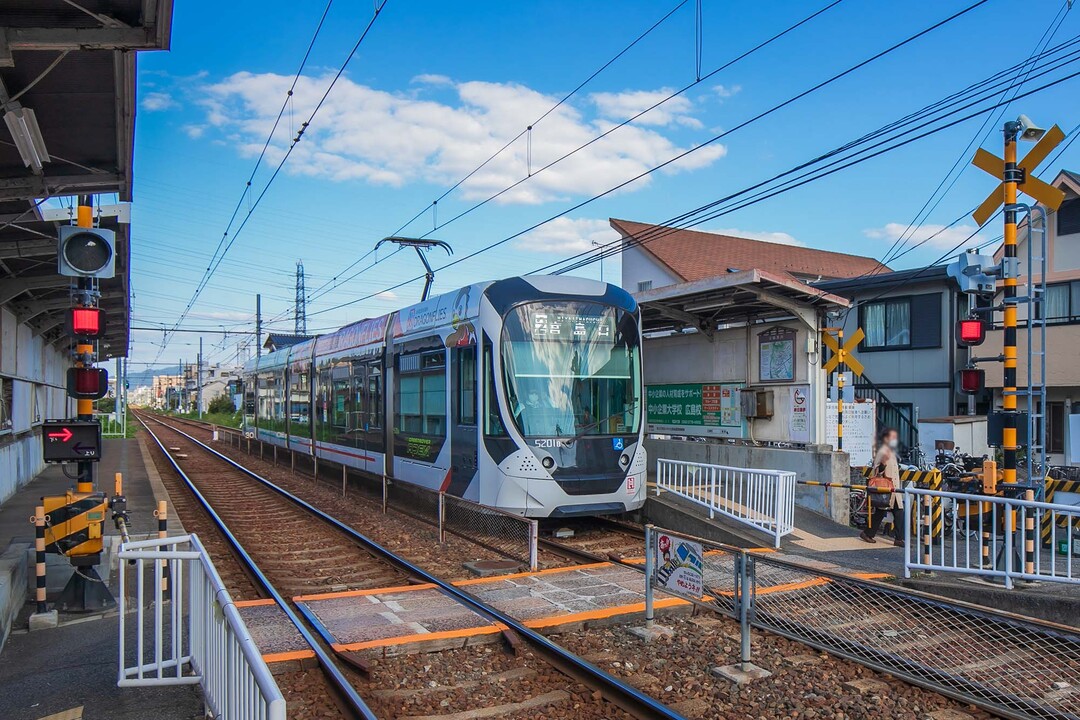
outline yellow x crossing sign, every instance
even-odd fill
[[[836,369],[842,360],[855,376],[861,376],[865,370],[861,362],[854,357],[855,348],[866,336],[860,327],[852,335],[842,346],[829,332],[823,332],[822,338],[825,345],[833,351],[833,356],[822,366],[825,372],[830,373]]]
[[[1033,171],[1066,136],[1058,125],[1053,125],[1019,163],[1018,167],[1024,171],[1024,182],[1018,185],[1019,190],[1039,201],[1052,210],[1057,210],[1064,198],[1064,192],[1046,183],[1034,176]],[[972,216],[978,225],[983,225],[1004,201],[1004,184],[1000,183],[975,211]],[[1004,169],[1004,161],[986,150],[979,148],[972,162],[977,167],[999,179],[1003,177]]]

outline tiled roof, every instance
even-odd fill
[[[613,228],[625,237],[645,238],[646,242],[638,247],[655,258],[685,281],[700,280],[734,271],[755,269],[781,273],[788,273],[801,278],[845,278],[888,268],[873,258],[691,230],[673,229],[648,239],[660,231],[669,230],[663,226],[613,219],[609,221]]]

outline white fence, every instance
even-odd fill
[[[911,570],[947,572],[1000,578],[1006,587],[1011,588],[1016,580],[1080,584],[1080,506],[1039,502],[1029,499],[976,495],[912,488],[904,488],[905,506],[914,516],[906,525],[905,577],[910,577]],[[941,503],[944,516],[943,531],[936,536],[929,530],[932,504]]]
[[[126,413],[119,413],[113,412],[107,413],[95,414],[95,418],[100,423],[102,430],[102,436],[107,438],[111,437],[126,438]]]
[[[119,629],[119,687],[201,684],[206,705],[215,717],[260,720],[285,720],[286,702],[203,546],[195,534],[125,543],[120,550],[120,593],[121,609]],[[134,594],[127,575],[134,572]],[[127,612],[129,595],[133,612]],[[126,626],[133,619],[133,633]],[[135,664],[127,665],[133,655]]]
[[[778,549],[782,537],[792,532],[794,523],[795,472],[740,468],[658,458],[656,472],[657,495],[662,490],[666,490],[709,509],[710,519],[718,513],[772,535],[775,545]]]

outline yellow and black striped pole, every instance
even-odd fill
[[[46,516],[44,507],[40,505],[35,508],[35,514],[32,519],[35,526],[36,580],[36,613],[43,613],[47,612],[46,592],[47,588],[46,581],[46,552],[45,529]]]
[[[837,368],[837,386],[838,390],[837,397],[837,452],[843,452],[843,393],[844,389],[845,353],[843,339],[843,328],[837,328],[839,362]]]
[[[1017,183],[1022,173],[1017,166],[1017,135],[1020,130],[1020,122],[1010,121],[1005,126],[1004,171],[1003,175],[1004,197],[1003,294],[1004,299],[1003,376],[1002,401],[1004,416],[1004,423],[1002,439],[1003,461],[1003,480],[1006,485],[1016,484],[1017,456],[1017,307],[1014,301],[1017,293],[1017,278],[1015,274],[1015,265],[1017,254]]]
[[[79,461],[77,465],[77,493],[88,493],[93,492],[93,476],[94,462]],[[88,196],[79,196],[76,219],[78,228],[93,228],[92,199]],[[95,350],[94,344],[79,343],[76,347],[77,358],[76,367],[88,367],[91,363],[84,362],[83,358],[91,357]],[[79,420],[93,420],[93,400],[87,399],[77,399],[77,415]],[[79,278],[80,289],[89,291],[92,287],[92,280],[85,278]]]
[[[167,536],[167,505],[165,500],[159,500],[157,504],[157,509],[154,513],[158,522],[158,539],[165,539]],[[168,564],[168,560],[161,560],[162,572],[161,588],[163,592],[167,591],[169,579]]]
[[[1035,570],[1034,566],[1035,552],[1035,516],[1036,512],[1034,508],[1028,507],[1025,512],[1024,542],[1025,546],[1025,574],[1033,577]],[[1034,502],[1035,498],[1034,490],[1029,489],[1024,492],[1024,501]]]

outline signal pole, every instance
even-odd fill
[[[1018,121],[1009,121],[1004,124],[1004,230],[1003,295],[1004,303],[1003,358],[1003,397],[1004,423],[1002,440],[1003,460],[1003,481],[1010,486],[1016,483],[1017,460],[1017,309],[1015,300],[1017,288],[1016,264],[1017,250],[1017,207],[1017,184],[1022,173],[1017,168],[1016,142],[1021,127]]]
[[[77,464],[77,492],[82,493],[91,493],[94,488],[94,462],[80,461]],[[92,196],[79,196],[77,210],[77,228],[93,228]],[[95,345],[80,342],[76,344],[76,367],[91,367]],[[94,307],[93,296],[94,279],[86,277],[82,277],[77,280],[77,286],[82,296],[79,301],[83,305]],[[81,421],[93,421],[93,412],[94,400],[79,398],[77,402],[77,418]]]
[[[200,334],[199,343],[199,351],[197,365],[197,393],[198,417],[202,419],[203,407],[202,366],[203,360],[203,339]]]

